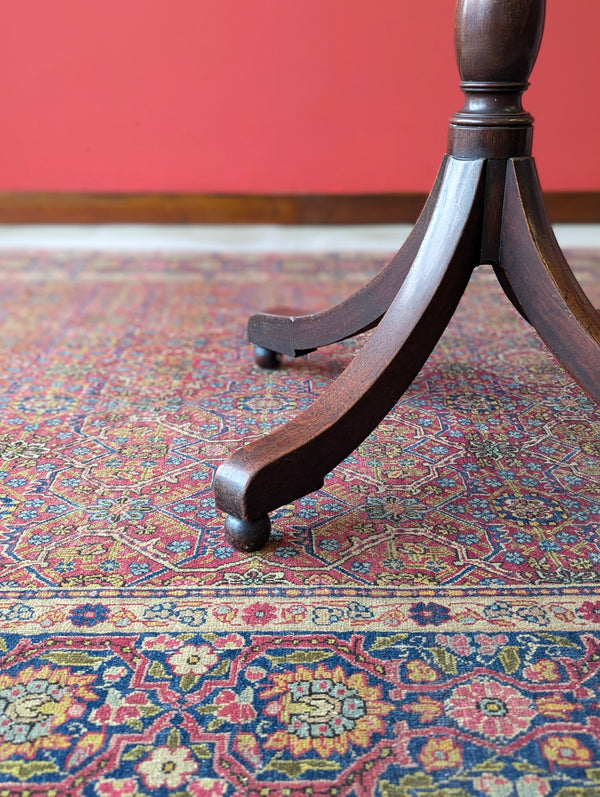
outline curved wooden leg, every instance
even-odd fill
[[[496,276],[503,290],[505,295],[523,319],[529,323],[529,321],[512,288],[504,271],[500,265],[496,264],[493,267]]]
[[[284,426],[241,449],[220,467],[216,475],[214,489],[218,508],[247,524],[248,535],[236,523],[236,534],[227,536],[233,545],[244,550],[256,549],[264,543],[264,525],[259,522],[272,510],[319,488],[326,474],[353,451],[391,409],[419,372],[452,316],[478,259],[481,233],[481,187],[484,161],[465,161],[450,159],[428,229],[410,271],[388,311],[360,352],[344,372],[313,404]],[[256,523],[262,532],[255,537]]]
[[[248,340],[261,350],[255,357],[258,365],[269,368],[276,367],[276,358],[265,356],[264,351],[295,357],[358,334],[375,326],[387,310],[400,288],[414,260],[429,225],[446,169],[447,158],[445,157],[430,195],[425,206],[407,240],[390,262],[371,280],[354,294],[330,309],[315,314],[306,314],[286,308],[277,309],[251,316],[248,322]]]
[[[530,158],[509,160],[507,168],[503,225],[500,248],[500,260],[511,287],[527,318],[564,368],[595,401],[600,403],[600,316],[588,299],[572,272],[557,242],[547,216],[534,161]]]

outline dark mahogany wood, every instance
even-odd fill
[[[342,375],[306,410],[271,434],[240,449],[217,470],[214,488],[217,506],[226,513],[226,537],[238,550],[256,550],[267,542],[270,527],[269,512],[321,487],[325,475],[350,454],[387,414],[419,372],[451,318],[475,266],[491,263],[508,298],[534,327],[567,371],[600,404],[600,320],[567,264],[550,227],[531,154],[532,119],[521,103],[540,45],[545,13],[545,0],[458,0],[455,25],[456,55],[466,104],[450,120],[448,150],[429,200],[409,240],[379,275],[355,294],[329,310],[314,314],[274,313],[253,315],[248,325],[249,340],[258,346],[257,363],[274,368],[280,354],[296,356],[378,325],[364,346]]]
[[[389,264],[366,285],[341,303],[326,311],[312,314],[304,314],[300,311],[279,312],[275,309],[268,312],[254,315],[248,320],[248,339],[258,347],[294,357],[311,352],[318,348],[347,338],[372,328],[378,323],[390,305],[409,271],[429,226],[442,181],[445,165],[445,158],[431,193],[415,226],[405,243]]]
[[[221,466],[215,484],[215,493],[219,507],[235,517],[253,519],[320,487],[326,474],[351,452],[387,414],[420,370],[452,316],[477,261],[469,259],[469,253],[477,248],[480,221],[475,211],[482,198],[484,162],[450,159],[445,170],[443,187],[432,215],[432,221],[409,274],[381,322],[351,364],[320,398],[281,429],[246,446]],[[442,220],[448,221],[442,235],[438,232]]]
[[[502,265],[510,284],[532,325],[560,363],[589,395],[600,405],[600,315],[590,302],[571,271],[559,247],[545,213],[541,192],[533,159],[528,158],[510,161],[506,183],[505,216],[500,253]]]

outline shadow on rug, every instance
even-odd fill
[[[366,256],[258,257],[14,253],[1,255],[0,528],[0,795],[164,796],[187,797],[317,795],[403,797],[486,795],[493,797],[591,796],[600,794],[600,411],[560,368],[501,293],[492,272],[478,270],[454,319],[421,374],[383,424],[326,481],[323,489],[273,514],[274,533],[266,549],[250,557],[227,547],[211,493],[215,469],[235,448],[283,423],[312,401],[350,360],[361,340],[333,346],[268,373],[254,367],[243,329],[248,312],[278,304],[323,309],[357,289],[384,264]],[[600,257],[579,251],[570,260],[593,302],[600,304]]]

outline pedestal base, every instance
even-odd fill
[[[242,448],[218,469],[214,485],[217,506],[228,514],[227,533],[230,543],[241,550],[255,550],[268,541],[268,513],[322,486],[324,476],[356,448],[392,408],[417,375],[453,315],[474,268],[482,262],[492,263],[508,298],[536,330],[566,370],[596,402],[600,402],[600,318],[578,284],[559,247],[547,218],[533,158],[467,160],[446,156],[427,206],[407,243],[380,274],[348,300],[322,314],[294,316],[268,313],[254,316],[249,321],[249,340],[267,351],[294,355],[339,340],[376,325],[370,338],[344,373],[309,407],[277,431]],[[267,368],[274,363],[269,354]]]

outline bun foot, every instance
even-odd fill
[[[279,367],[281,360],[281,356],[278,352],[259,346],[254,346],[254,362],[260,367],[264,369],[276,369]]]
[[[251,521],[246,521],[227,515],[225,521],[225,537],[232,547],[241,552],[252,552],[257,551],[263,548],[267,542],[269,538],[271,527],[269,516],[265,515],[257,520]]]

